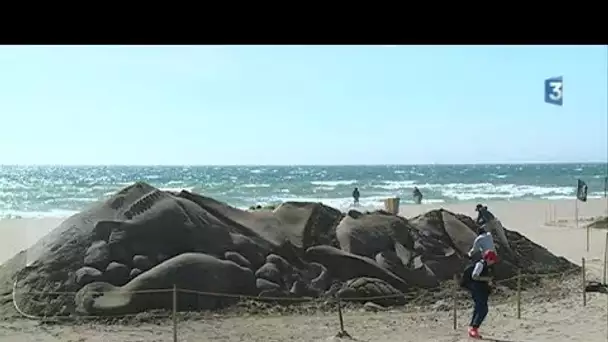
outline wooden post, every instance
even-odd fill
[[[173,329],[173,342],[177,342],[178,341],[177,336],[177,287],[175,284],[173,287],[172,299],[173,303],[172,307]]]
[[[586,251],[589,252],[590,248],[590,229],[588,225],[586,228]]]
[[[341,338],[347,338],[352,339],[352,337],[345,331],[344,327],[343,314],[342,310],[341,299],[339,295],[338,296],[338,312],[339,318],[340,330],[336,336],[336,337]]]
[[[601,283],[605,284],[607,283],[607,279],[608,251],[608,233],[606,233],[605,244],[604,255],[603,274],[603,282]]]
[[[578,199],[575,199],[575,220],[576,228],[579,228],[578,213]]]
[[[344,327],[343,314],[342,310],[341,301],[340,297],[338,297],[338,310],[339,318],[340,332],[344,332],[345,331]]]
[[[556,207],[553,203],[552,206],[553,217],[551,222],[554,224],[558,223],[557,222],[556,209]]]
[[[517,292],[516,296],[517,300],[517,318],[520,319],[521,319],[521,279],[522,281],[521,269],[518,269],[517,282]]]
[[[586,273],[585,262],[585,258],[582,258],[582,282],[583,300],[583,306],[586,306],[586,290],[585,292],[586,286]]]
[[[456,330],[457,328],[457,292],[459,281],[457,273],[456,275],[455,273],[454,277],[453,296],[453,329]]]

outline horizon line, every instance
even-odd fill
[[[606,164],[608,167],[608,160],[603,161],[568,161],[550,162],[546,161],[524,162],[490,162],[460,163],[424,163],[416,164],[412,163],[396,164],[303,164],[0,164],[0,167],[334,167],[357,166],[363,167],[378,166],[470,166],[493,165],[560,165],[589,164]]]

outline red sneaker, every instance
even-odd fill
[[[481,337],[478,331],[478,328],[469,328],[469,337],[477,339],[481,339]]]

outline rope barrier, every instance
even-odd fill
[[[16,289],[17,281],[15,281],[13,285],[12,298],[13,306],[19,315],[32,320],[47,320],[51,321],[56,320],[85,320],[89,319],[93,320],[108,319],[124,318],[137,317],[141,317],[142,313],[132,314],[108,315],[99,316],[91,315],[63,316],[38,316],[29,314],[25,312],[20,308],[18,304],[16,295],[18,291]],[[153,314],[147,311],[146,315],[147,317],[160,318],[170,318],[170,313],[159,315],[161,314]],[[75,292],[62,292],[62,294],[75,294]],[[162,290],[166,292],[168,290]]]
[[[110,293],[117,294],[135,294],[158,293],[171,293],[174,289],[153,289],[145,290],[129,291],[125,291],[117,287],[117,290],[111,291],[88,291],[88,293],[95,294],[106,294]],[[28,290],[26,294],[37,295],[60,295],[73,294],[78,293],[73,291],[34,291]]]
[[[419,288],[404,293],[378,296],[345,297],[335,296],[314,298],[310,297],[272,297],[181,289],[175,286],[171,289],[150,289],[134,291],[127,291],[118,287],[107,292],[99,291],[86,291],[92,295],[98,294],[109,295],[151,294],[172,293],[173,300],[172,311],[157,310],[141,312],[134,314],[95,315],[39,316],[28,314],[20,307],[18,294],[38,296],[49,295],[70,295],[75,296],[77,292],[63,291],[20,291],[17,287],[18,281],[13,282],[12,301],[16,312],[23,317],[34,320],[82,322],[93,320],[98,322],[135,319],[145,320],[156,319],[173,319],[173,341],[178,341],[178,320],[200,316],[178,315],[177,311],[178,303],[177,299],[179,293],[220,298],[230,298],[260,302],[323,303],[330,303],[337,304],[337,312],[339,320],[339,330],[336,337],[353,339],[350,334],[346,331],[344,322],[349,316],[353,319],[362,315],[352,311],[347,317],[343,315],[343,302],[371,302],[379,300],[405,299],[405,305],[401,306],[403,314],[433,314],[424,309],[424,305],[419,305],[434,299],[452,299],[448,307],[452,307],[453,329],[458,329],[458,311],[465,307],[463,299],[467,291],[461,290],[457,276],[452,280],[448,280],[432,288]],[[581,283],[574,284],[574,278],[567,279],[576,275],[582,277],[582,272],[586,273],[584,267],[568,269],[562,272],[527,274],[520,273],[508,278],[494,281],[494,287],[500,290],[506,287],[512,290],[513,286],[502,286],[509,283],[517,282],[517,295],[514,299],[507,291],[504,296],[491,296],[490,315],[499,315],[503,318],[514,319],[522,319],[521,301],[526,302],[520,294],[525,293],[527,299],[546,298],[545,294],[551,296],[546,302],[551,302],[553,298],[581,289]],[[579,310],[567,316],[560,315],[559,319],[550,321],[527,316],[523,319],[550,324],[558,324],[572,319],[581,314]],[[533,281],[527,285],[541,284],[545,293],[522,292],[522,283],[524,279]],[[563,285],[548,290],[545,283],[537,283],[546,279],[558,280]],[[506,306],[517,304],[517,317],[511,313],[514,312]],[[465,306],[470,310],[470,299]],[[502,310],[510,310],[506,315]]]
[[[205,296],[221,298],[231,298],[244,300],[263,301],[267,302],[274,301],[300,303],[323,303],[329,301],[358,302],[397,299],[403,298],[410,302],[415,302],[419,300],[438,295],[437,290],[447,290],[452,286],[459,286],[453,281],[444,281],[446,282],[432,288],[424,288],[411,292],[400,294],[385,295],[381,296],[343,297],[338,298],[326,297],[317,298],[309,297],[282,297],[260,296],[201,291],[186,289],[177,289],[177,293],[195,294],[201,296]],[[13,291],[12,295],[13,303],[17,312],[24,317],[31,319],[40,319],[41,317],[30,315],[24,312],[17,304],[17,293],[29,295],[75,295],[77,292],[63,291],[41,291],[29,290],[25,292],[20,292],[17,288],[17,280],[13,285]],[[104,291],[90,291],[91,294],[116,295],[135,294],[172,293],[175,289],[152,289],[133,291],[127,291],[117,288],[117,291],[102,292]],[[563,272],[528,274],[522,274],[521,279],[541,279],[561,277],[565,278],[580,272],[577,268]],[[514,281],[520,276],[518,275],[512,277],[494,282],[495,286]],[[78,315],[78,318],[94,318],[113,317],[108,315],[98,316],[82,316]],[[131,314],[129,315],[117,315],[114,317],[133,317],[140,314]],[[159,315],[159,317],[169,317],[166,315]]]

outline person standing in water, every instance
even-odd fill
[[[413,194],[413,198],[415,203],[417,204],[421,204],[423,197],[423,196],[420,190],[416,187],[414,187]]]
[[[360,195],[359,191],[357,187],[355,187],[352,193],[352,195],[354,202],[353,201],[354,206],[358,206],[359,205],[359,201]]]

